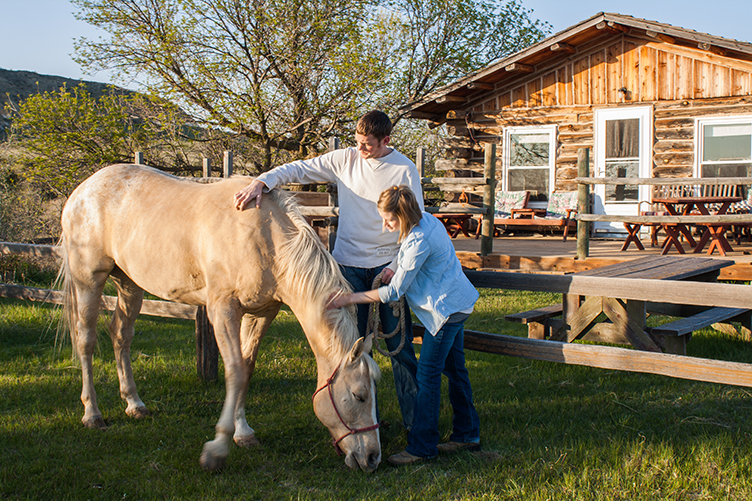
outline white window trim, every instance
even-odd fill
[[[694,142],[694,177],[699,178],[702,176],[700,170],[702,163],[702,151],[704,135],[703,125],[722,125],[745,124],[752,124],[752,115],[744,115],[742,116],[706,117],[699,117],[695,119]]]
[[[615,108],[598,108],[594,110],[593,124],[594,134],[594,177],[603,177],[605,170],[605,148],[600,145],[604,139],[605,129],[605,120],[614,120],[643,118],[640,129],[640,158],[642,159],[639,176],[652,177],[652,171],[653,161],[652,157],[653,133],[653,106],[631,106]],[[639,200],[648,200],[649,186],[639,186]],[[637,201],[623,202],[609,202],[610,204],[629,203],[635,204]]]
[[[511,161],[511,147],[510,134],[524,134],[549,133],[549,192],[546,196],[550,198],[551,193],[555,187],[556,152],[557,136],[557,125],[543,125],[541,126],[522,126],[508,127],[504,128],[503,145],[503,178],[502,189],[508,191],[508,173]],[[532,208],[545,208],[548,202],[529,202],[528,206]]]

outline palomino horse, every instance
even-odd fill
[[[369,355],[371,340],[358,337],[354,310],[326,310],[325,303],[331,293],[348,287],[336,264],[288,195],[276,191],[265,197],[260,209],[235,211],[232,195],[249,181],[237,178],[206,185],[183,180],[147,167],[132,165],[112,165],[94,174],[74,191],[63,210],[61,246],[64,258],[61,272],[67,297],[71,337],[82,366],[83,425],[92,428],[105,428],[93,385],[92,356],[97,338],[96,327],[103,289],[109,275],[113,280],[119,296],[109,327],[114,347],[122,398],[127,402],[126,414],[139,419],[149,413],[137,393],[129,357],[135,322],[145,291],[171,301],[206,306],[225,368],[226,397],[213,440],[205,443],[200,462],[206,470],[220,469],[228,455],[231,436],[239,446],[248,447],[259,443],[245,417],[245,398],[261,340],[283,302],[288,305],[299,320],[317,360],[318,389],[313,398],[314,413],[332,434],[337,452],[345,452],[347,466],[373,472],[380,463],[381,456],[375,400],[375,384],[381,373]]]

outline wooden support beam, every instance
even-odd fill
[[[505,66],[505,71],[510,72],[530,73],[534,72],[535,68],[534,66],[520,63],[513,63]]]
[[[706,42],[698,42],[698,48],[702,50],[710,52],[717,55],[724,56],[726,55],[726,50],[720,47],[718,47]]]
[[[451,110],[446,113],[446,118],[449,120],[459,119],[463,119],[468,115],[468,111],[464,110]]]
[[[492,90],[496,87],[492,84],[479,82],[471,82],[467,84],[467,88],[471,90]]]
[[[435,102],[439,104],[450,103],[463,103],[468,100],[462,96],[445,95],[437,98]]]
[[[674,44],[676,42],[675,38],[665,34],[650,30],[646,30],[646,35],[650,37],[666,43]]]
[[[556,43],[551,46],[550,49],[553,52],[561,52],[567,54],[572,54],[576,52],[576,48],[571,45],[566,43],[560,42],[561,43]]]
[[[752,387],[752,364],[723,361],[615,347],[558,342],[464,330],[464,345],[466,349],[509,356],[605,369],[654,374],[683,379],[747,387]],[[424,330],[422,326],[414,325],[415,342],[421,344]]]
[[[604,21],[597,24],[596,27],[597,29],[601,30],[605,29],[614,32],[628,33],[629,29],[623,26],[613,22],[606,22]]]

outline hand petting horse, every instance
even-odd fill
[[[206,306],[225,368],[226,398],[216,429],[215,439],[206,443],[199,463],[207,470],[221,469],[228,454],[231,436],[239,446],[249,447],[259,443],[245,416],[245,399],[261,340],[283,303],[289,305],[301,325],[317,360],[318,388],[313,398],[314,413],[332,434],[337,451],[345,453],[347,466],[371,472],[379,466],[381,455],[374,387],[381,373],[369,354],[372,340],[359,338],[353,309],[327,310],[324,302],[335,291],[350,290],[337,265],[298,210],[292,198],[276,190],[265,196],[259,209],[236,211],[232,203],[233,194],[247,184],[247,179],[231,179],[211,184],[201,184],[168,175],[151,168],[133,165],[113,165],[93,174],[74,191],[63,210],[61,241],[66,308],[73,344],[82,365],[83,424],[93,429],[107,427],[98,408],[93,382],[92,357],[97,339],[96,327],[103,288],[109,275],[117,288],[118,299],[109,327],[114,347],[122,398],[127,402],[126,414],[139,419],[149,413],[137,393],[129,357],[135,323],[145,291],[170,301]]]

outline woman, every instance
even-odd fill
[[[479,418],[472,401],[472,392],[463,352],[464,322],[472,311],[479,294],[464,274],[452,244],[441,222],[431,215],[421,211],[413,193],[407,185],[391,187],[380,194],[378,209],[384,228],[391,232],[399,232],[400,249],[396,259],[397,269],[392,277],[383,279],[388,284],[375,290],[331,296],[328,308],[338,308],[353,304],[394,301],[404,295],[409,306],[430,334],[423,337],[417,373],[418,391],[416,398],[414,423],[408,433],[408,444],[405,450],[388,458],[389,462],[396,465],[409,464],[434,457],[439,452],[451,452],[462,449],[475,450],[480,449]],[[448,377],[450,399],[453,409],[453,432],[448,443],[440,444],[438,426],[441,375],[442,371]]]

